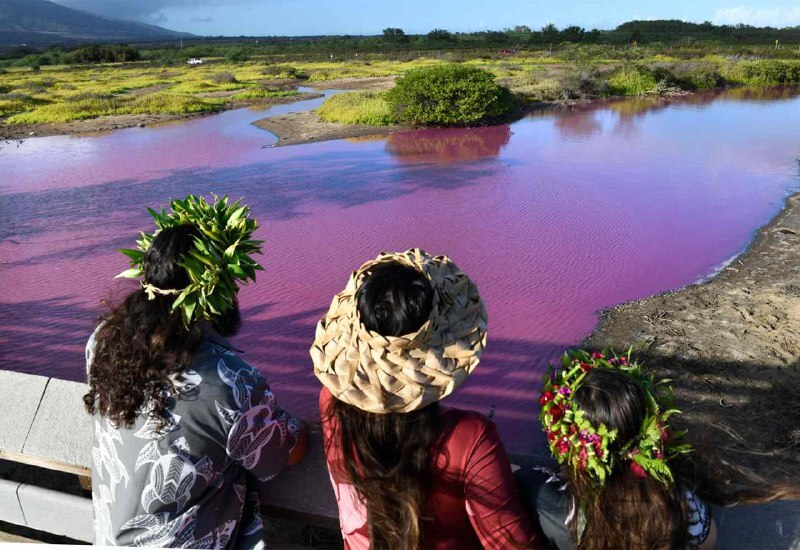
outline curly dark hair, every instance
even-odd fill
[[[147,403],[157,431],[166,428],[166,412],[169,395],[174,388],[169,376],[191,367],[196,352],[204,337],[204,322],[194,322],[187,327],[183,322],[180,310],[172,311],[173,296],[156,295],[151,301],[141,287],[127,296],[121,304],[111,307],[109,313],[100,318],[101,327],[97,333],[93,362],[88,375],[89,391],[83,398],[86,409],[91,415],[97,413],[108,418],[116,428],[131,428]],[[180,264],[183,257],[193,246],[194,239],[201,234],[193,225],[180,225],[160,231],[145,254],[143,265],[143,280],[161,289],[181,289],[189,284],[188,274]],[[239,326],[238,303],[233,309],[229,310],[213,323],[213,327],[224,336],[234,334]]]

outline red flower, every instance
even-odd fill
[[[630,470],[639,478],[645,479],[649,477],[648,473],[638,464],[635,462],[631,462],[630,466]]]
[[[605,356],[603,354],[598,352],[595,352],[591,354],[591,358],[594,359],[603,359]]]
[[[580,364],[581,369],[585,372],[588,372],[591,368],[592,367],[583,361],[581,361]]]
[[[564,413],[563,409],[559,407],[553,407],[550,412],[553,422],[555,422],[559,420],[563,417]]]
[[[552,400],[554,396],[552,392],[548,391],[545,391],[541,396],[539,402],[540,400],[540,405],[543,406],[547,403]]]
[[[553,431],[549,431],[547,434],[547,438],[549,442],[551,442],[557,439],[558,435],[557,433]]]

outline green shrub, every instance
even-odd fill
[[[226,72],[221,72],[223,73],[218,73],[211,75],[210,80],[216,84],[237,83],[238,81],[234,75],[230,73]]]
[[[262,71],[265,76],[272,79],[300,79],[305,80],[309,78],[309,75],[303,73],[295,67],[286,65],[275,64],[271,65],[267,65]]]
[[[554,75],[543,78],[537,75],[532,75],[527,82],[522,82],[511,87],[512,91],[528,100],[536,102],[548,102],[552,101],[561,102],[579,99],[584,99],[605,96],[609,94],[608,85],[596,71],[577,71],[565,70]]]
[[[758,85],[772,85],[800,83],[800,62],[792,61],[761,60],[753,62],[740,62],[727,67],[724,74],[725,78],[736,83]]]
[[[658,80],[652,71],[643,67],[626,67],[616,71],[610,75],[609,80],[610,91],[614,95],[635,95],[649,93],[655,90],[658,84]]]
[[[138,97],[124,108],[119,110],[123,113],[138,114],[157,114],[161,113],[172,114],[182,114],[215,111],[223,101],[203,98],[166,93],[157,93]]]
[[[386,95],[386,99],[400,122],[427,125],[464,125],[484,123],[499,119],[509,114],[514,108],[513,98],[507,89],[495,83],[493,73],[470,65],[446,64],[409,70]]]
[[[691,90],[708,90],[722,86],[725,80],[715,66],[709,64],[697,63],[680,63],[674,66],[673,71],[678,84],[682,89]]]
[[[329,122],[352,124],[387,125],[396,124],[397,120],[385,98],[387,92],[367,91],[337,94],[327,99],[316,111],[319,117],[323,120]]]
[[[48,101],[19,93],[0,94],[0,116],[7,116],[35,109],[37,107],[49,103]]]
[[[238,100],[255,99],[272,98],[287,97],[297,95],[299,92],[292,90],[272,90],[262,85],[258,85],[233,95],[232,99]]]
[[[120,99],[99,97],[86,99],[80,98],[42,106],[30,111],[15,115],[9,118],[8,122],[14,124],[37,123],[66,122],[100,116],[114,113],[121,104]]]

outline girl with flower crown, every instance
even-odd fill
[[[692,448],[681,442],[681,434],[669,429],[669,417],[679,411],[672,409],[671,389],[666,382],[656,383],[642,373],[638,364],[628,361],[628,357],[578,351],[565,354],[562,367],[551,372],[540,399],[542,423],[553,457],[564,466],[559,475],[543,476],[530,470],[519,473],[523,498],[548,539],[560,549],[577,548],[582,550],[643,549],[707,549],[715,546],[716,530],[709,505],[694,492],[694,474],[686,475],[685,459]]]

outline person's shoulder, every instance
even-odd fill
[[[440,417],[443,431],[446,435],[444,443],[449,449],[459,448],[467,452],[478,445],[493,444],[499,437],[492,421],[482,414],[474,411],[453,408],[449,408],[442,411]]]
[[[479,433],[493,427],[493,423],[484,415],[478,412],[474,411],[455,408],[447,408],[442,411],[440,416],[444,424],[452,426],[454,430],[461,432],[474,432]]]
[[[213,340],[205,339],[195,354],[195,359],[191,370],[201,377],[203,382],[211,386],[218,386],[223,389],[235,387],[238,383],[252,388],[266,383],[261,373],[236,353],[233,348]]]

